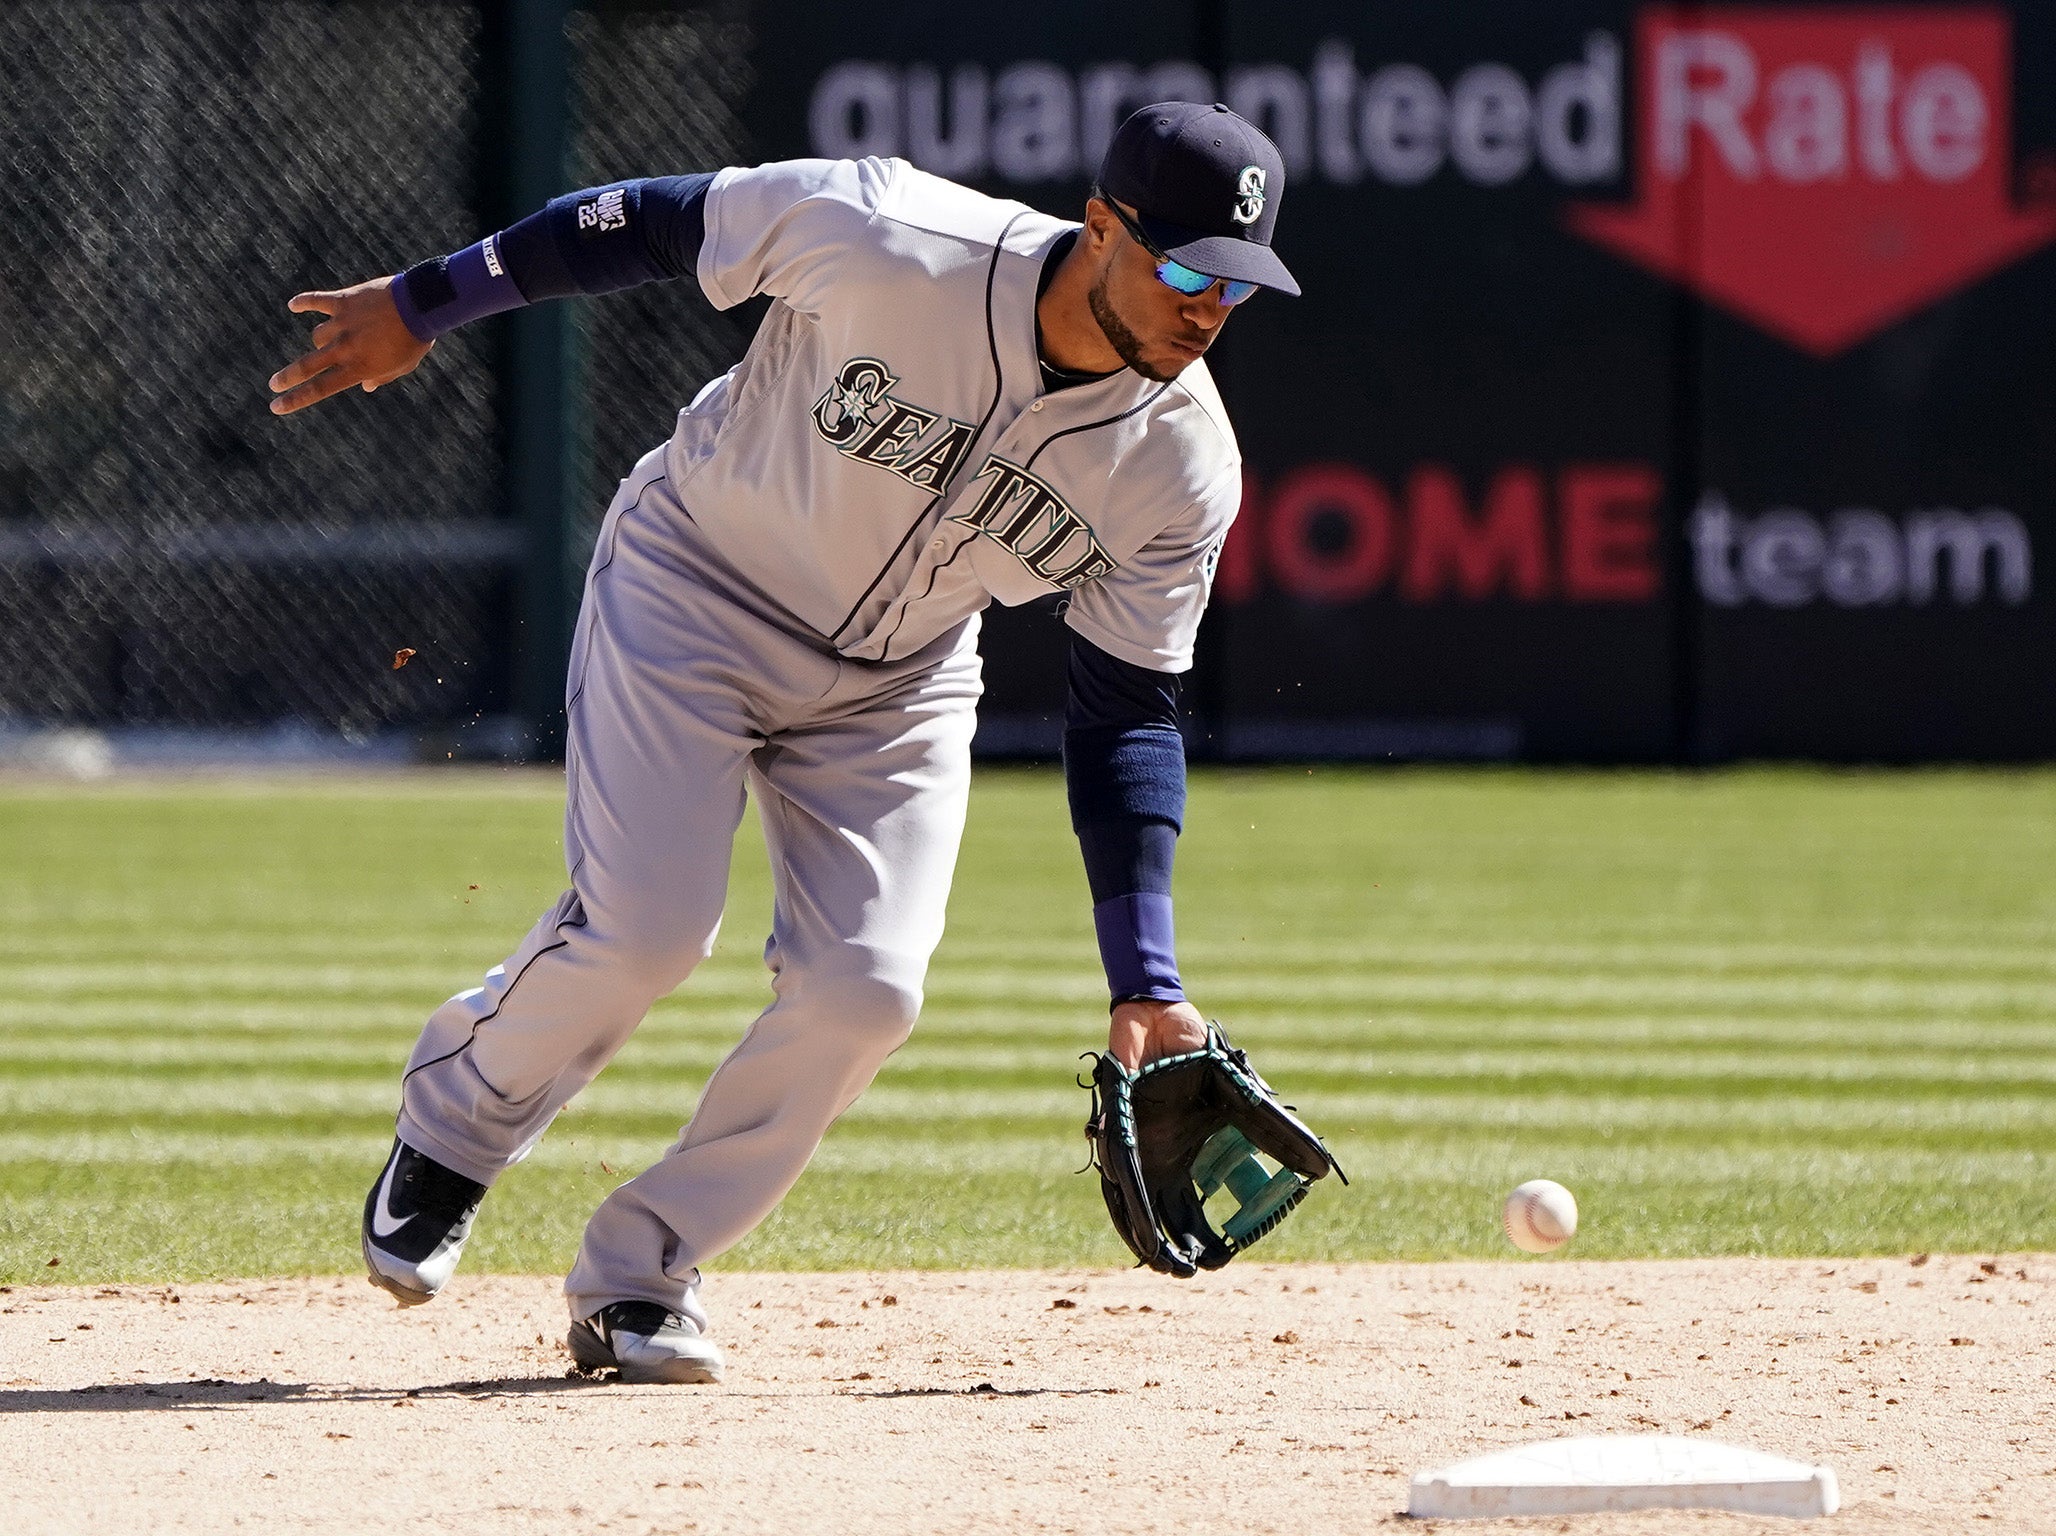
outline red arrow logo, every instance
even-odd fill
[[[1639,200],[1631,205],[1575,204],[1566,214],[1574,231],[1693,290],[1813,355],[1830,357],[1950,292],[2056,239],[2056,208],[2017,210],[2010,199],[2010,19],[2004,11],[1986,7],[1784,11],[1698,6],[1644,10],[1635,29],[1643,121],[1636,154]]]

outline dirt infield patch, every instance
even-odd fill
[[[401,1314],[355,1278],[138,1289],[18,1287],[0,1296],[0,1450],[11,1533],[284,1530],[1337,1532],[1414,1523],[1401,1518],[1410,1472],[1509,1444],[1573,1433],[1699,1433],[1833,1466],[1842,1482],[1841,1531],[2056,1530],[2056,1255],[1883,1260],[1237,1266],[1186,1285],[1131,1271],[715,1275],[707,1289],[731,1368],[718,1388],[626,1387],[569,1380],[555,1282],[515,1276],[460,1280],[433,1306]],[[1592,1532],[1794,1530],[1791,1522],[1674,1514],[1495,1523],[1477,1528]]]

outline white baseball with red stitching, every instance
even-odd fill
[[[1521,1183],[1507,1198],[1504,1208],[1504,1226],[1508,1238],[1517,1248],[1530,1253],[1544,1253],[1559,1248],[1575,1234],[1579,1220],[1575,1197],[1561,1184],[1544,1178]]]

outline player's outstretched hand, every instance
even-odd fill
[[[275,395],[270,408],[274,414],[289,414],[355,386],[368,393],[411,372],[434,346],[417,339],[406,327],[389,292],[393,279],[385,277],[338,291],[314,291],[295,294],[286,306],[294,313],[313,312],[329,316],[310,333],[313,349],[275,373],[268,382]]]
[[[1208,1037],[1205,1019],[1190,1002],[1159,1002],[1138,1000],[1120,1003],[1114,1008],[1110,1022],[1108,1052],[1131,1072],[1164,1056],[1185,1054],[1205,1048]]]

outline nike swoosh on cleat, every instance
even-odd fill
[[[381,1238],[390,1237],[406,1226],[411,1217],[403,1218],[389,1222],[387,1218],[392,1181],[401,1153],[396,1149],[385,1173],[372,1209],[371,1224],[374,1236]]]

